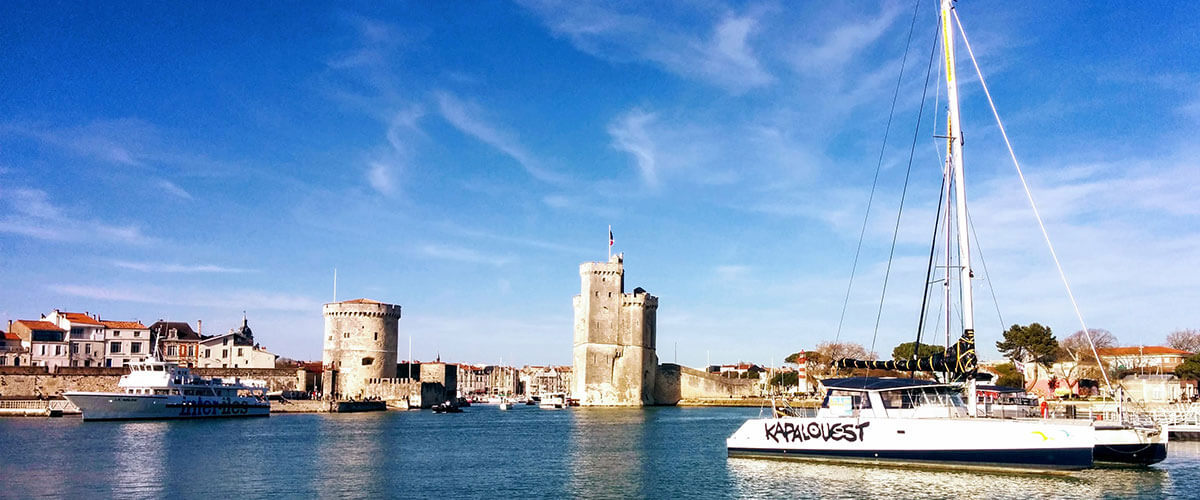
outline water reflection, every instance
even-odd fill
[[[115,425],[111,446],[114,452],[112,456],[114,464],[110,495],[114,497],[133,498],[143,498],[161,496],[164,489],[168,457],[167,435],[170,424],[166,422],[124,422],[103,425]]]
[[[783,496],[929,498],[1087,498],[1109,497],[1130,498],[1159,498],[1171,491],[1171,478],[1167,471],[1157,468],[1119,468],[1086,470],[1059,476],[989,473],[898,467],[885,467],[815,462],[730,458],[728,464],[737,494],[744,497],[779,497]]]
[[[584,494],[590,497],[644,497],[642,472],[645,465],[644,444],[646,440],[645,425],[650,412],[637,409],[596,408],[572,409],[568,456],[570,470],[569,489],[576,494]]]

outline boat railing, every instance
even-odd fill
[[[0,400],[0,409],[20,409],[61,411],[64,413],[79,413],[80,410],[68,400]]]

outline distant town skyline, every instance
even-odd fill
[[[282,357],[321,359],[323,303],[332,302],[335,267],[338,299],[369,298],[403,306],[398,357],[428,360],[540,365],[572,363],[572,296],[580,292],[579,263],[606,260],[611,225],[615,252],[625,252],[626,290],[641,286],[658,297],[658,357],[690,366],[746,361],[779,365],[786,354],[834,340],[860,343],[887,357],[894,345],[914,339],[940,179],[935,120],[944,120],[944,95],[930,86],[921,130],[914,131],[931,48],[934,2],[920,2],[910,50],[904,55],[915,8],[912,2],[633,4],[526,0],[503,2],[314,6],[221,4],[0,4],[4,98],[0,100],[0,317],[32,320],[57,308],[118,320],[203,322],[206,334],[229,331],[247,314],[257,340]],[[1090,327],[1108,329],[1124,344],[1160,344],[1172,330],[1200,327],[1193,303],[1200,293],[1200,200],[1198,5],[959,2],[958,10]],[[968,196],[983,260],[975,262],[977,335],[982,359],[999,359],[994,344],[1008,324],[1041,322],[1062,338],[1079,329],[964,50],[960,48]],[[902,59],[904,74],[844,324],[836,332]],[[913,136],[919,140],[877,334],[874,324]],[[925,341],[945,340],[937,329]]]

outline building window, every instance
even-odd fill
[[[222,345],[227,345],[229,340],[228,338],[224,338],[222,341]]]
[[[176,356],[177,350],[177,346],[173,345],[167,347],[167,356],[174,357]]]
[[[8,359],[4,357],[0,357],[0,366],[2,366],[6,365],[6,359]]]
[[[130,348],[130,352],[134,354],[140,353],[141,349],[141,343],[139,342],[133,342]]]
[[[62,346],[60,345],[56,345],[55,348],[55,356],[60,356],[62,353]]]
[[[76,354],[80,351],[78,351],[79,344],[75,343],[71,343],[71,352],[72,354]]]
[[[221,357],[225,358],[228,357],[228,349],[223,349],[222,352]],[[224,365],[223,366],[224,368]]]
[[[206,349],[204,352],[204,356],[207,358],[211,357],[211,349],[207,349],[206,347]]]
[[[121,351],[121,346],[120,342],[112,342],[110,345],[110,352],[113,353],[120,353]]]
[[[90,344],[85,344],[84,346],[84,350],[85,354],[90,354],[92,351],[92,345]]]
[[[241,357],[242,355],[243,357],[243,348],[238,348],[237,351],[237,356]]]
[[[121,332],[119,331],[113,331],[113,336],[115,337],[119,337]]]
[[[40,346],[40,354],[43,356],[47,355],[46,354],[46,347],[44,344]]]
[[[105,367],[110,367],[112,366],[111,359],[106,359],[105,362]]]
[[[140,332],[138,331],[134,331],[133,334],[134,337],[138,337],[140,336]]]

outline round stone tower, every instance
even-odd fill
[[[365,299],[357,299],[347,301],[324,304],[323,311],[325,321],[323,357],[324,372],[322,376],[325,396],[342,399],[370,396],[364,392],[367,380],[377,378],[395,378],[397,365],[398,321],[401,317],[401,306]]]

